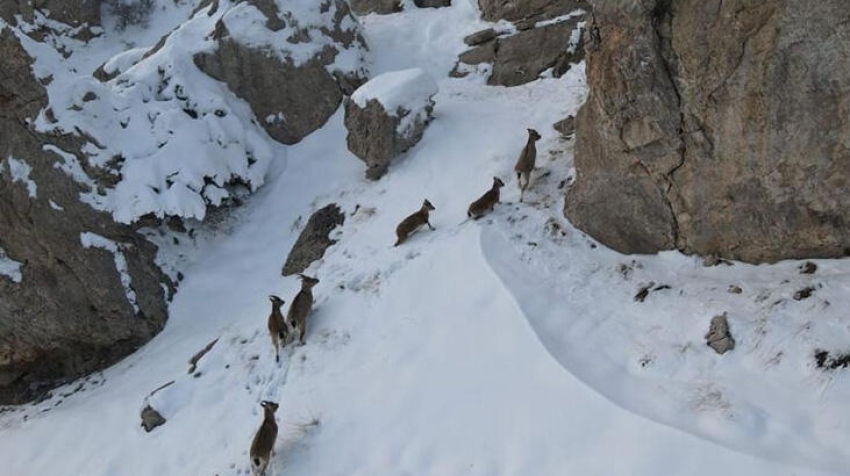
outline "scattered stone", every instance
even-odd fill
[[[166,423],[166,420],[159,412],[149,405],[146,405],[141,413],[142,426],[146,432],[150,432],[154,429]]]
[[[195,372],[198,363],[214,346],[217,342],[219,338],[216,338],[205,346],[205,347],[195,354],[192,357],[189,362],[189,366],[188,373],[191,374]]]
[[[729,293],[734,294],[742,294],[743,290],[742,288],[736,285],[729,285],[728,290]]]
[[[493,40],[497,37],[496,31],[492,28],[488,28],[471,34],[464,38],[464,43],[470,46],[476,46],[483,43]]]
[[[712,347],[717,353],[722,355],[726,352],[734,349],[735,345],[735,341],[730,332],[728,323],[726,313],[721,314],[723,315],[714,316],[711,321],[709,330],[705,337],[708,346]]]
[[[809,298],[815,290],[815,287],[809,286],[795,292],[793,296],[793,300],[800,301]]]
[[[818,268],[816,264],[810,261],[807,262],[800,266],[800,274],[814,274]]]
[[[333,229],[344,224],[345,215],[337,204],[332,203],[313,213],[290,251],[282,271],[283,277],[303,272],[313,262],[323,257],[327,249],[335,243],[329,236]]]
[[[728,266],[733,266],[734,263],[728,260],[720,258],[717,254],[710,254],[703,257],[703,267],[711,267],[716,266],[722,264]]]
[[[815,350],[815,357],[817,368],[827,370],[833,370],[850,367],[850,352],[833,356],[829,351],[823,350]]]
[[[350,98],[345,101],[345,125],[348,131],[347,140],[348,149],[367,164],[366,178],[377,180],[387,172],[391,160],[409,149],[419,142],[427,126],[433,118],[434,96],[438,91],[437,83],[422,68],[413,68],[407,70],[385,73],[374,78],[355,91]]]
[[[642,303],[648,295],[650,290],[655,284],[654,282],[650,282],[650,283],[646,285],[641,287],[634,297],[634,301]]]
[[[575,132],[575,119],[573,115],[569,115],[564,119],[553,124],[553,128],[563,136],[564,138],[569,139],[573,137]]]

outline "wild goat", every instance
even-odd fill
[[[394,246],[397,246],[403,243],[407,238],[421,227],[426,225],[432,230],[436,229],[429,223],[429,211],[435,210],[435,208],[427,198],[423,203],[422,207],[416,212],[407,217],[397,226],[396,230],[397,240]]]
[[[314,300],[312,292],[312,288],[321,281],[317,279],[303,274],[299,274],[302,284],[301,289],[294,299],[288,311],[287,320],[294,330],[299,333],[299,341],[302,346],[305,342],[306,330],[306,320],[312,309]]]
[[[531,174],[535,167],[536,155],[536,149],[535,142],[541,138],[540,134],[535,129],[527,129],[529,136],[526,144],[521,153],[519,158],[516,163],[514,169],[516,171],[520,189],[520,201],[522,201],[524,193],[529,184]]]
[[[267,468],[273,454],[273,450],[278,431],[278,426],[275,420],[275,413],[278,408],[278,404],[270,401],[262,401],[261,405],[264,409],[264,419],[254,438],[250,448],[250,455],[252,474],[255,476],[265,476]]]
[[[281,312],[281,306],[285,303],[282,299],[274,295],[270,295],[269,298],[272,304],[272,310],[268,319],[268,328],[275,351],[275,356],[276,362],[279,362],[279,352],[280,348],[286,345],[289,333],[289,329],[285,321]]]
[[[479,198],[470,205],[467,212],[468,216],[476,220],[481,217],[486,213],[493,210],[494,206],[500,201],[500,188],[504,186],[504,182],[497,177],[493,177],[493,186]]]

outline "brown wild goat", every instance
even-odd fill
[[[250,449],[250,454],[251,468],[253,476],[265,476],[268,465],[273,455],[273,450],[278,431],[278,427],[275,418],[275,413],[278,408],[278,404],[270,401],[262,401],[261,405],[264,409],[264,419],[253,440]]]
[[[540,134],[535,129],[527,129],[528,133],[528,140],[519,157],[515,165],[514,170],[516,171],[520,189],[520,201],[522,201],[524,193],[529,185],[531,174],[535,167],[536,155],[536,149],[535,142],[541,138]]]
[[[435,208],[427,198],[423,203],[422,207],[416,212],[407,217],[397,226],[396,230],[397,240],[394,246],[397,246],[401,244],[412,234],[426,224],[431,230],[435,229],[429,221],[429,211],[435,210]]]
[[[270,295],[269,298],[272,304],[272,310],[268,319],[268,328],[275,351],[275,356],[276,362],[279,362],[279,352],[280,348],[286,345],[289,333],[289,330],[281,312],[281,306],[285,303],[282,299],[274,295]]]
[[[467,212],[468,216],[476,220],[488,212],[494,209],[495,204],[499,203],[500,197],[500,188],[504,186],[504,183],[498,177],[494,177],[492,187],[479,198],[470,205]]]
[[[288,311],[287,320],[299,336],[299,343],[303,345],[305,343],[306,329],[306,320],[312,309],[314,300],[312,292],[312,288],[321,281],[317,279],[303,274],[299,274],[302,284],[302,288],[295,297]]]

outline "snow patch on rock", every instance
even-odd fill
[[[7,158],[8,168],[13,182],[21,183],[25,186],[30,197],[35,199],[37,196],[37,184],[29,177],[32,170],[31,166],[22,160],[10,156]]]
[[[80,234],[80,240],[83,247],[87,249],[94,248],[99,248],[111,252],[113,255],[116,269],[119,273],[121,282],[124,289],[128,301],[132,306],[135,312],[139,312],[136,293],[132,286],[132,281],[130,276],[126,259],[121,249],[121,245],[100,235],[90,232],[85,232]]]
[[[0,246],[0,276],[4,276],[19,284],[22,280],[21,268],[23,264],[8,257],[4,249]]]

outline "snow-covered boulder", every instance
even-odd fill
[[[386,73],[374,78],[359,88],[345,103],[345,125],[348,131],[347,141],[348,149],[368,165],[366,177],[375,181],[385,174],[392,159],[418,143],[431,119],[435,103],[433,98],[439,90],[433,78],[419,67],[406,70]]]
[[[271,137],[286,144],[293,144],[323,125],[339,106],[344,94],[349,94],[367,79],[364,58],[366,46],[360,32],[360,27],[344,0],[248,0],[235,5],[222,15],[210,33],[216,44],[212,51],[198,52],[194,58],[195,64],[203,71],[226,84],[230,90],[249,104],[262,125]]]

